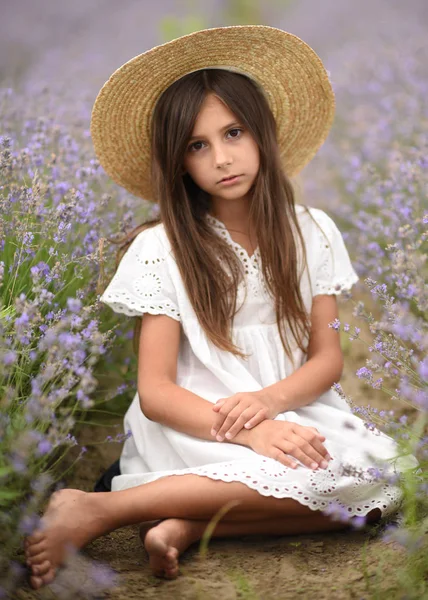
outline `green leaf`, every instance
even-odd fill
[[[21,495],[21,491],[13,490],[0,490],[0,505],[7,505],[10,501],[15,499],[19,497]]]
[[[10,466],[3,466],[5,467],[0,467],[0,478],[4,477],[13,471],[13,468]]]

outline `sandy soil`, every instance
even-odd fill
[[[398,545],[381,542],[379,533],[386,523],[365,530],[281,537],[263,536],[211,540],[207,556],[203,559],[199,555],[199,545],[195,544],[181,557],[181,575],[173,581],[161,580],[151,575],[146,553],[139,539],[137,526],[126,527],[92,542],[82,553],[82,587],[78,585],[78,574],[73,574],[73,588],[83,590],[85,556],[109,565],[119,575],[119,584],[97,597],[110,598],[118,600],[140,598],[167,600],[174,598],[186,600],[233,600],[237,599],[270,600],[302,598],[322,600],[327,598],[337,600],[381,598],[400,598],[396,591],[396,570],[403,560],[403,552]],[[103,472],[120,454],[121,445],[104,443],[90,448],[67,481],[67,486],[92,491],[95,482]],[[364,364],[363,347],[352,344],[346,353],[346,369],[341,381],[343,387],[358,404],[387,407],[384,395],[362,386],[354,374],[355,369]],[[84,426],[78,433],[79,442],[83,445],[102,440],[120,430],[105,426]],[[25,584],[14,596],[20,599],[57,597],[51,589],[35,593]],[[79,593],[71,589],[64,576],[64,588],[70,590],[70,598],[80,598]],[[341,307],[344,322],[348,306]]]

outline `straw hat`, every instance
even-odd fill
[[[98,94],[93,108],[91,120],[91,134],[96,154],[103,168],[114,181],[132,193],[152,202],[157,202],[151,183],[151,119],[156,102],[166,88],[186,74],[205,68],[225,68],[248,76],[261,86],[276,120],[278,141],[285,171],[290,178],[296,175],[314,156],[327,137],[334,118],[335,104],[334,94],[326,71],[319,57],[310,46],[294,35],[273,27],[262,25],[214,27],[198,31],[155,47],[133,58],[114,72]]]

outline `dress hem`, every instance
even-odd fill
[[[368,500],[367,502],[370,506],[358,507],[343,503],[339,499],[334,498],[329,501],[321,501],[321,507],[319,502],[309,498],[305,498],[305,492],[299,491],[295,494],[291,493],[284,495],[274,489],[263,490],[258,487],[251,481],[245,481],[235,478],[224,479],[225,475],[217,476],[211,473],[203,473],[192,471],[183,470],[183,472],[166,472],[151,478],[147,481],[141,481],[130,486],[122,487],[117,490],[113,489],[115,477],[112,482],[112,491],[118,491],[139,485],[152,482],[162,478],[170,476],[197,475],[203,477],[207,477],[212,480],[219,481],[226,483],[241,483],[265,497],[274,497],[278,499],[292,499],[309,508],[313,511],[326,511],[331,503],[338,507],[347,510],[347,517],[364,517],[373,510],[378,508],[381,512],[381,519],[386,518],[391,516],[398,512],[402,504],[402,499],[398,502],[392,501],[385,505],[385,498],[380,500]],[[136,479],[142,476],[135,475]],[[312,505],[317,503],[317,507]]]

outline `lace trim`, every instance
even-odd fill
[[[348,490],[340,490],[336,488],[337,481],[332,473],[327,470],[317,476],[318,471],[313,472],[310,477],[311,485],[310,490],[302,489],[302,483],[290,481],[286,486],[273,481],[269,481],[265,476],[261,482],[258,477],[254,475],[254,470],[250,472],[243,471],[231,474],[214,471],[205,467],[193,470],[192,473],[227,482],[241,482],[264,496],[272,496],[276,498],[291,498],[314,510],[325,510],[332,503],[345,509],[349,516],[364,516],[374,509],[379,508],[383,517],[394,513],[400,508],[402,501],[402,493],[399,487],[380,483],[374,484],[371,493],[371,499],[366,499],[369,494],[366,486],[362,484],[360,490],[357,483]],[[232,472],[234,463],[230,463]]]
[[[131,298],[131,296],[125,292],[123,292],[119,291],[110,292],[105,294],[101,297],[101,301],[107,304],[116,312],[122,313],[128,316],[140,316],[145,313],[156,315],[159,314],[164,314],[178,321],[181,321],[181,316],[179,311],[172,303],[166,302],[158,302],[154,303],[144,302],[136,298]],[[121,295],[123,298],[123,302],[120,297]]]
[[[322,263],[318,267],[316,277],[315,290],[313,295],[326,294],[331,294],[338,295],[350,289],[359,279],[355,272],[351,272],[347,275],[339,280],[333,276],[335,271],[334,266],[335,257],[330,240],[327,244],[326,236],[316,227],[317,231],[319,243],[319,248],[320,256],[323,257]],[[327,232],[324,228],[327,237],[328,238]]]
[[[250,257],[245,249],[234,241],[224,224],[219,220],[207,213],[206,218],[209,224],[213,226],[213,228],[217,230],[221,237],[225,240],[228,245],[234,249],[239,259],[243,262],[246,276],[258,276],[259,270],[259,264],[258,260],[260,256],[259,251],[259,247],[256,248],[252,256]]]
[[[154,474],[126,475],[126,487],[138,486],[146,480],[151,481],[165,476],[193,474],[227,482],[240,482],[264,496],[272,496],[279,499],[290,498],[314,510],[326,510],[330,504],[343,508],[349,516],[364,516],[376,508],[380,509],[382,516],[388,516],[398,510],[402,503],[403,496],[400,488],[374,479],[367,474],[365,479],[340,475],[340,461],[333,460],[328,468],[311,471],[304,467],[295,470],[284,466],[274,459],[264,458],[257,463],[244,459],[171,471],[164,471],[153,478]],[[113,489],[123,489],[118,480]],[[285,476],[288,481],[281,480]]]
[[[271,297],[271,295],[262,276],[259,266],[259,248],[257,247],[251,258],[245,250],[232,239],[226,227],[221,221],[207,213],[206,219],[220,234],[224,239],[235,251],[243,263],[245,268],[246,280],[241,282],[238,287],[238,299],[244,298],[246,285],[249,289],[249,293],[253,296],[260,296],[260,290],[268,301]],[[319,250],[321,255],[326,255],[318,270],[317,277],[324,276],[325,281],[317,281],[315,284],[315,290],[313,295],[328,294],[338,295],[351,289],[354,284],[359,281],[359,277],[355,273],[351,273],[340,281],[330,281],[332,276],[331,257],[330,245],[327,245],[324,235],[317,229],[319,237]],[[327,253],[324,252],[328,249]]]
[[[165,261],[167,257],[158,257],[147,259],[140,255],[137,246],[132,246],[126,253],[127,258],[132,257],[140,266],[129,268],[122,273],[121,265],[101,297],[100,301],[110,306],[115,312],[122,313],[128,316],[140,316],[145,313],[154,314],[164,314],[173,318],[181,322],[181,315],[176,305],[167,299],[167,295],[163,292],[163,280],[159,271],[152,270],[152,265],[156,265],[158,269]],[[133,275],[136,270],[138,275]]]
[[[260,252],[258,246],[250,258],[247,251],[233,240],[224,224],[219,220],[207,213],[206,217],[208,222],[216,229],[226,242],[236,253],[239,259],[243,262],[246,278],[238,284],[237,299],[239,304],[245,298],[245,288],[248,288],[247,294],[253,297],[258,297],[262,294],[266,301],[270,301],[272,297],[267,287],[259,266]]]
[[[338,295],[346,291],[350,290],[355,283],[359,281],[359,277],[352,273],[345,278],[341,281],[332,283],[316,282],[315,287],[315,291],[313,295],[326,294],[331,294]]]

